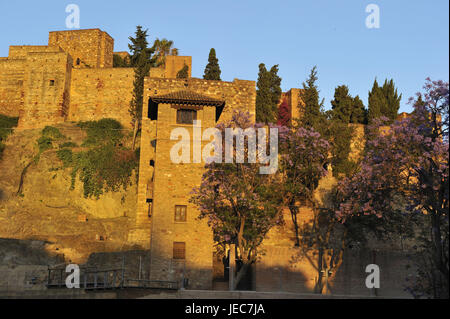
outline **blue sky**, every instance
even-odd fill
[[[136,25],[140,24],[149,29],[151,43],[156,37],[172,39],[182,55],[193,55],[193,77],[202,77],[210,48],[215,47],[220,63],[223,81],[231,81],[236,78],[256,81],[259,63],[265,63],[268,68],[275,64],[279,64],[283,90],[300,86],[313,66],[317,64],[321,94],[326,99],[325,106],[328,110],[336,85],[347,84],[352,95],[360,95],[367,106],[367,97],[376,76],[381,83],[386,78],[393,78],[399,90],[403,95],[401,111],[411,111],[407,99],[421,89],[427,77],[449,81],[449,0],[372,0],[368,1],[356,0],[277,0],[268,1],[238,0],[218,1],[214,0],[166,1],[140,0],[128,1],[79,0],[63,1],[59,0],[23,1],[0,1],[0,56],[7,56],[9,45],[47,44],[48,31],[65,30],[66,6],[72,3],[77,4],[81,11],[81,28],[99,28],[109,33],[115,40],[115,51],[127,50],[128,36],[134,33]],[[377,4],[380,9],[380,29],[368,29],[364,23],[368,14],[364,11],[369,3]]]

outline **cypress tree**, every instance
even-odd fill
[[[334,100],[331,101],[332,107],[332,117],[341,121],[345,123],[350,123],[350,119],[352,114],[353,102],[353,98],[350,96],[348,88],[346,85],[342,85],[335,88]]]
[[[282,93],[281,84],[282,79],[278,76],[279,66],[275,65],[269,70],[270,80],[270,81],[271,104],[273,117],[273,122],[271,123],[275,123],[277,118],[278,118],[278,105],[279,105]]]
[[[300,124],[305,127],[311,127],[320,133],[323,133],[325,129],[323,125],[325,117],[323,112],[323,108],[324,100],[319,103],[319,91],[316,82],[318,80],[317,73],[317,68],[318,67],[314,66],[310,73],[309,78],[303,84],[303,90],[300,94],[300,98],[304,104],[304,110],[302,118],[300,121]]]
[[[119,55],[115,54],[113,56],[113,67],[116,68],[130,67],[129,60],[128,58],[123,58]]]
[[[392,79],[389,81],[386,79],[384,84],[381,88],[378,84],[377,80],[375,80],[372,90],[369,94],[369,107],[368,120],[371,121],[383,115],[393,121],[397,118],[399,108],[400,108],[401,95],[399,95]]]
[[[265,64],[259,64],[259,74],[257,84],[256,109],[256,121],[263,123],[276,123],[278,115],[278,107],[280,100],[282,91],[281,88],[281,79],[278,75],[278,65],[273,66],[270,71],[267,70]]]
[[[131,53],[130,60],[130,66],[135,67],[139,64],[137,63],[142,63],[146,61],[139,61],[141,54],[145,53],[146,58],[148,63],[153,67],[156,61],[156,58],[152,56],[154,52],[154,48],[149,48],[148,46],[149,44],[147,40],[148,35],[147,34],[148,30],[142,30],[142,26],[137,26],[137,29],[135,33],[135,37],[128,37],[131,42],[128,46]]]
[[[382,89],[383,94],[386,100],[385,107],[387,108],[383,110],[384,115],[393,121],[395,121],[398,115],[398,111],[400,107],[400,103],[402,95],[398,95],[398,91],[395,87],[393,79],[389,81],[386,79]]]
[[[364,124],[366,123],[366,110],[364,105],[358,95],[354,99],[349,93],[348,87],[344,85],[336,87],[335,92],[334,99],[335,100],[331,101],[332,106],[332,110],[331,115],[334,119],[337,119],[345,123]]]
[[[151,56],[154,52],[152,48],[148,48],[147,35],[147,30],[143,31],[141,26],[137,26],[136,37],[129,37],[131,43],[129,47],[132,54],[129,61],[134,68],[134,77],[132,99],[130,102],[129,112],[132,118],[132,123],[134,128],[133,139],[133,149],[135,149],[136,139],[141,126],[143,103],[144,79],[149,73],[151,66],[155,63]]]
[[[358,95],[353,99],[353,110],[350,119],[350,123],[359,124],[367,124],[367,110],[365,107],[363,102]]]
[[[208,64],[206,65],[205,72],[203,78],[206,80],[214,80],[221,81],[221,72],[219,64],[219,61],[216,56],[216,52],[214,48],[211,48],[209,55]]]
[[[184,63],[184,67],[177,73],[176,78],[181,79],[187,79],[189,76],[189,66],[185,64]]]
[[[372,89],[369,93],[368,106],[368,117],[369,121],[373,121],[372,120],[382,116],[382,106],[384,98],[383,98],[381,90],[376,79],[375,80]]]

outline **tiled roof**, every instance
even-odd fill
[[[180,90],[182,91],[172,92],[164,95],[151,97],[153,101],[159,103],[168,103],[189,104],[209,105],[214,106],[220,106],[224,104],[224,101],[220,100],[188,90]]]

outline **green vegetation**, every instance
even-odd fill
[[[278,106],[282,93],[281,86],[281,79],[278,75],[278,65],[273,66],[269,72],[264,64],[259,64],[259,72],[257,84],[256,109],[256,121],[262,123],[268,124],[269,123],[276,123],[278,116]]]
[[[87,136],[82,145],[86,149],[75,153],[72,149],[76,144],[69,142],[63,143],[57,151],[57,155],[63,164],[63,168],[72,168],[71,179],[71,190],[74,189],[77,176],[83,184],[84,194],[86,198],[93,197],[97,198],[105,192],[116,191],[121,187],[125,188],[131,184],[131,178],[133,170],[137,170],[139,161],[139,150],[134,151],[123,146],[124,138],[121,124],[113,119],[103,119],[98,121],[84,122],[79,123],[78,126],[87,132]]]
[[[0,159],[1,161],[3,150],[4,152],[5,147],[4,143],[9,134],[13,133],[12,132],[13,127],[16,127],[18,123],[18,118],[16,117],[10,117],[0,114]]]
[[[62,144],[61,143],[60,148],[71,148],[78,147],[78,145],[76,143],[72,142],[66,142]]]
[[[386,79],[382,87],[379,86],[377,80],[374,81],[373,87],[369,95],[368,116],[369,122],[379,117],[384,116],[390,119],[391,122],[395,121],[397,117],[399,108],[400,108],[400,103],[402,96],[401,94],[399,95],[392,79],[389,81]]]
[[[134,68],[134,77],[132,99],[130,102],[129,113],[132,119],[132,123],[134,127],[133,140],[133,148],[134,150],[138,133],[141,128],[142,113],[143,107],[144,81],[145,77],[149,75],[150,68],[155,65],[156,56],[152,58],[152,55],[156,49],[148,47],[147,34],[148,30],[143,31],[141,26],[138,26],[135,34],[135,38],[129,37],[131,44],[129,44],[130,53],[132,53],[130,58],[131,64]]]
[[[187,79],[189,76],[189,67],[185,64],[182,69],[178,72],[176,77],[178,78],[176,79]]]
[[[92,147],[99,146],[107,144],[111,144],[115,145],[120,143],[123,138],[123,134],[122,132],[123,128],[121,124],[117,121],[113,119],[102,119],[98,121],[94,121],[82,122],[78,123],[78,127],[86,131],[87,137],[81,146],[86,147]]]
[[[124,58],[123,58],[119,55],[118,54],[114,54],[113,57],[113,67],[116,68],[132,67],[131,66],[129,59],[130,60],[128,57]]]
[[[349,93],[349,88],[345,85],[339,85],[335,90],[334,100],[331,101],[332,107],[332,115],[334,119],[347,123],[362,124],[366,124],[366,113],[365,107],[363,103],[357,95],[354,99]]]
[[[41,136],[38,140],[37,142],[39,151],[38,155],[34,158],[35,162],[38,162],[40,158],[41,154],[48,150],[56,148],[60,142],[64,141],[66,138],[57,128],[49,126],[46,126],[42,131]]]
[[[59,159],[63,162],[63,167],[65,168],[70,167],[73,163],[73,154],[72,150],[68,149],[62,149],[57,151],[57,155]]]
[[[319,92],[318,87],[316,83],[318,79],[317,74],[317,68],[318,67],[314,66],[310,73],[308,79],[302,84],[303,90],[300,97],[304,104],[304,109],[303,116],[301,120],[300,125],[306,128],[314,128],[317,132],[323,133],[325,123],[324,122],[325,117],[323,109],[324,99],[319,103]]]
[[[166,64],[166,56],[170,55],[177,56],[179,52],[177,48],[173,48],[174,42],[170,40],[168,40],[164,38],[160,40],[157,37],[152,48],[155,52],[154,58],[156,59],[155,62],[155,66],[158,67]]]
[[[133,151],[122,147],[117,147],[112,144],[108,144],[88,150],[82,152],[74,153],[70,150],[63,150],[57,153],[65,167],[72,167],[72,171],[71,175],[72,179],[71,189],[74,190],[76,178],[79,174],[80,181],[84,184],[84,197],[95,197],[97,198],[105,192],[116,191],[122,186],[125,188],[131,184],[132,171],[137,167],[138,161]]]
[[[348,158],[351,151],[351,143],[355,130],[350,124],[363,124],[367,122],[367,112],[362,102],[357,95],[354,99],[349,93],[348,87],[345,85],[338,86],[335,91],[334,100],[330,102],[333,108],[329,111],[325,111],[323,107],[324,101],[320,100],[318,87],[316,83],[318,79],[317,74],[317,69],[315,66],[311,71],[309,77],[303,84],[303,91],[300,98],[305,104],[305,110],[304,115],[297,125],[301,127],[312,128],[330,143],[331,147],[331,156],[330,161],[333,168],[333,175],[337,177],[352,176],[358,164]]]
[[[219,61],[216,56],[216,52],[214,48],[213,47],[210,51],[209,56],[208,63],[205,69],[204,76],[203,78],[206,80],[214,80],[221,81],[220,74],[221,76],[221,69],[220,71]]]

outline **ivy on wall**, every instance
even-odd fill
[[[74,190],[77,177],[83,184],[84,197],[88,198],[94,197],[98,199],[103,193],[116,191],[121,187],[125,188],[132,184],[131,178],[135,169],[137,175],[139,160],[139,150],[134,151],[125,146],[126,139],[130,137],[123,134],[123,128],[121,124],[115,120],[109,119],[104,119],[97,121],[81,122],[76,125],[86,132],[86,137],[81,145],[79,146],[61,133],[58,128],[48,126],[42,130],[41,137],[37,140],[38,152],[33,161],[38,162],[43,153],[49,151],[55,151],[62,164],[61,168],[71,168],[71,190]]]
[[[18,123],[19,118],[15,117],[10,117],[0,114],[0,160],[2,159],[2,155],[5,148],[6,147],[4,143],[5,142],[7,137],[12,133],[13,127],[16,127]]]
[[[72,168],[71,179],[72,177],[71,190],[74,189],[77,176],[83,184],[84,196],[87,198],[93,197],[98,198],[106,192],[112,192],[116,191],[121,187],[125,188],[132,184],[131,179],[133,170],[137,170],[139,162],[138,153],[124,146],[126,136],[122,134],[123,126],[118,122],[111,119],[103,119],[98,121],[82,122],[77,125],[86,132],[87,136],[81,146],[83,150],[77,151],[73,150],[74,146],[69,143],[63,143],[57,153],[58,157],[62,162],[65,168]]]

